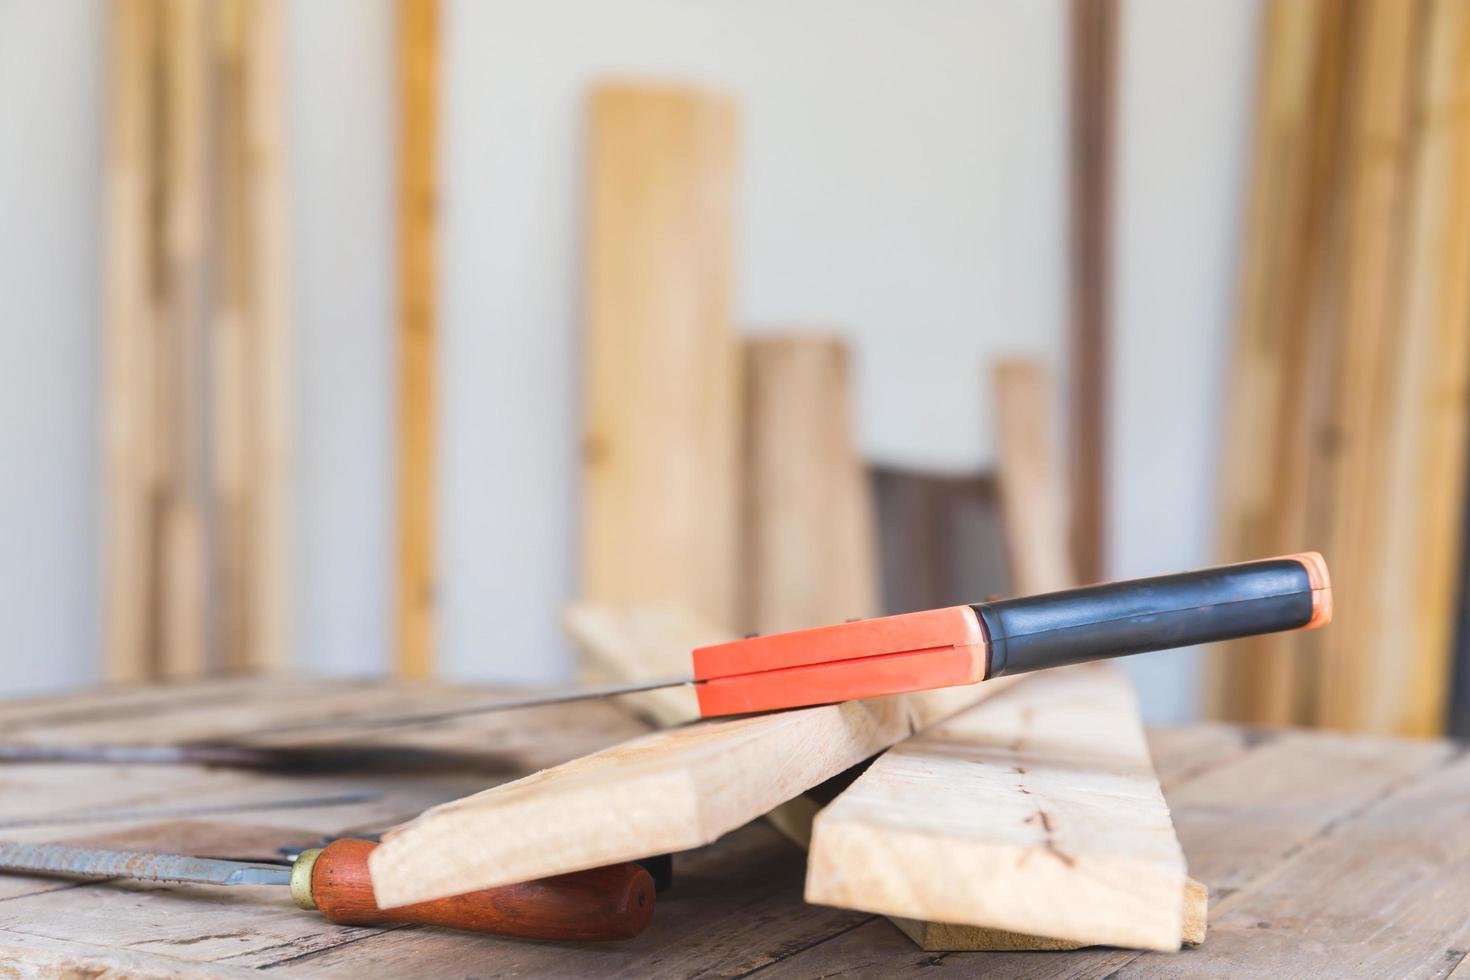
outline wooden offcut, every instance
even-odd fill
[[[437,332],[436,223],[439,0],[398,0],[398,106],[401,131],[397,181],[398,344],[396,641],[395,668],[399,676],[422,679],[433,672],[436,467],[435,445]]]
[[[678,87],[604,85],[593,91],[590,106],[585,264],[585,383],[582,500],[581,599],[619,604],[669,603],[687,608],[715,623],[735,625],[737,613],[740,418],[739,349],[730,324],[737,118],[730,100]]]
[[[848,347],[838,336],[809,333],[793,333],[749,339],[745,343],[745,433],[742,588],[744,593],[741,628],[763,634],[827,625],[880,613],[874,505],[867,472],[855,446]]]

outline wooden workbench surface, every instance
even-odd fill
[[[636,940],[599,946],[509,940],[417,927],[378,929],[337,927],[292,906],[283,888],[184,886],[0,876],[0,976],[105,975],[111,977],[276,976],[424,977],[569,976],[892,976],[904,974],[1014,976],[1460,976],[1470,942],[1470,759],[1459,745],[1205,726],[1153,732],[1155,758],[1193,874],[1211,889],[1210,935],[1204,946],[1171,956],[1099,948],[1067,953],[924,953],[881,917],[802,903],[803,854],[763,823],[750,824],[712,846],[676,857],[674,887],[660,896],[653,925]],[[255,773],[183,766],[10,764],[0,776],[0,838],[34,840],[81,840],[249,859],[342,831],[383,828],[426,807],[636,734],[643,728],[609,704],[580,704],[463,719],[398,733],[391,742],[459,752],[457,764],[443,771]],[[323,739],[286,728],[326,714],[419,709],[486,699],[486,690],[254,680],[108,691],[0,706],[0,744],[167,743],[215,737],[270,743]]]

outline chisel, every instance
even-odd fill
[[[368,840],[336,839],[323,848],[305,850],[291,865],[241,862],[186,856],[0,841],[0,870],[222,885],[286,885],[296,906],[318,910],[333,923],[358,926],[411,923],[534,939],[593,941],[628,939],[643,931],[653,912],[655,885],[648,871],[633,863],[613,865],[401,907],[384,912],[375,902],[367,861],[377,843]]]
[[[1154,577],[1114,582],[1032,596],[983,602],[763,636],[694,649],[690,676],[580,690],[425,713],[371,716],[298,726],[301,730],[324,727],[376,728],[426,723],[467,715],[626,694],[682,685],[693,686],[702,717],[760,712],[961,685],[1058,666],[1280,631],[1321,627],[1332,619],[1332,593],[1325,560],[1315,552]]]

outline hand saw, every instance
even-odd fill
[[[1115,582],[1031,596],[969,604],[744,639],[693,650],[690,676],[580,690],[433,712],[345,719],[332,727],[379,727],[419,724],[467,715],[613,696],[684,685],[693,686],[702,717],[751,713],[970,684],[1029,671],[1272,632],[1324,626],[1331,620],[1332,598],[1327,566],[1315,552],[1147,578]]]

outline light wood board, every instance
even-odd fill
[[[395,670],[404,678],[423,678],[432,675],[434,660],[436,446],[437,279],[436,274],[439,0],[398,0],[398,106],[401,131],[397,181],[398,346],[396,639]]]
[[[389,833],[369,860],[378,903],[391,906],[704,845],[902,739],[914,731],[913,716],[900,696],[696,724],[656,733],[433,809]]]
[[[876,616],[881,612],[874,504],[866,470],[854,445],[848,347],[838,336],[797,332],[745,340],[745,495],[743,513],[742,628],[763,635]]]
[[[1378,593],[1382,604],[1366,646],[1380,651],[1395,643],[1403,652],[1402,658],[1367,657],[1362,667],[1371,697],[1363,707],[1369,729],[1422,736],[1443,732],[1459,593],[1470,400],[1470,110],[1470,4],[1462,0],[1437,0],[1429,5],[1415,151],[1412,200],[1408,203],[1403,303],[1395,332],[1399,356],[1396,401],[1390,409],[1390,446],[1382,471],[1386,480]]]
[[[737,623],[740,392],[738,347],[730,325],[737,117],[729,100],[683,88],[606,84],[595,89],[590,101],[585,276],[585,371],[581,599],[619,604],[678,604],[720,625]]]

